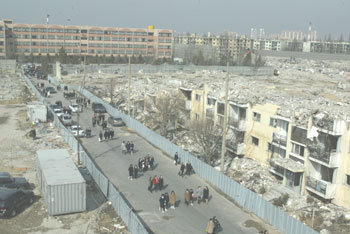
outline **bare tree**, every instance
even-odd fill
[[[222,127],[216,125],[210,120],[195,120],[190,123],[189,130],[190,128],[190,133],[193,139],[201,148],[201,152],[203,160],[208,163],[211,163],[213,160],[218,158],[218,152],[220,148],[223,131]]]
[[[173,92],[171,93],[164,93],[157,97],[156,97],[154,101],[150,101],[146,102],[146,108],[149,115],[145,116],[145,120],[151,122],[152,122],[153,127],[151,128],[155,130],[159,129],[161,136],[167,136],[170,131],[175,130],[176,121],[180,118],[180,110],[181,112],[180,103],[180,98],[178,93]]]
[[[116,85],[115,78],[111,77],[113,78],[110,78],[109,87],[108,86],[109,90],[110,102],[113,106],[113,99],[115,87]]]

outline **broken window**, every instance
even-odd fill
[[[300,156],[304,157],[304,155],[305,147],[294,143],[292,143],[292,152]]]
[[[350,175],[346,175],[346,185],[350,186]]]
[[[259,146],[259,139],[255,137],[252,136],[251,139],[251,143],[256,146]]]
[[[198,120],[199,120],[199,116],[196,112],[195,114],[195,119]]]
[[[277,119],[270,117],[270,124],[268,124],[272,127],[276,128],[277,124]]]
[[[209,105],[213,105],[214,107],[216,100],[212,98],[207,98],[207,104]]]
[[[197,94],[196,95],[196,101],[200,101],[201,97],[201,95]]]
[[[218,103],[217,108],[217,113],[223,115],[224,115],[224,113],[225,105],[222,103]]]
[[[256,112],[253,112],[253,120],[257,122],[260,122],[261,120],[261,114]]]
[[[246,120],[246,109],[244,108],[239,108],[239,119],[242,120]]]
[[[291,140],[297,142],[305,144],[306,143],[307,135],[307,131],[308,130],[297,127],[293,126],[292,129]]]

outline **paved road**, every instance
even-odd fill
[[[93,138],[82,138],[82,143],[90,153],[109,179],[126,197],[139,215],[154,233],[170,234],[187,233],[205,233],[206,226],[209,218],[216,215],[224,229],[219,233],[250,233],[255,234],[263,228],[268,230],[272,233],[280,233],[259,219],[244,211],[226,199],[212,188],[202,179],[197,174],[183,177],[178,176],[179,166],[175,166],[172,159],[158,149],[154,147],[144,139],[126,127],[120,128],[114,128],[115,132],[115,138],[107,142],[98,142],[97,135],[101,128],[98,126],[92,129]],[[199,205],[195,203],[193,207],[184,205],[184,192],[186,188],[193,188],[194,190],[199,186],[205,186],[209,186],[211,199],[208,205],[204,204]],[[135,180],[132,181],[128,179],[128,166],[137,162],[139,158],[144,157],[147,153],[155,157],[156,167],[153,171],[148,171]],[[179,205],[175,210],[170,209],[163,214],[159,210],[159,198],[162,192],[166,192],[170,193],[174,189]],[[149,176],[163,175],[166,188],[161,192],[156,192],[150,193],[147,189]],[[133,141],[137,152],[132,155],[121,155],[120,145],[122,141]],[[91,126],[92,111],[88,107],[80,116],[80,124],[83,128]],[[53,104],[55,100],[60,100],[67,106],[69,102],[63,98],[62,93],[53,94],[49,99]],[[252,225],[245,226],[246,221]]]

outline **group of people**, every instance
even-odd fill
[[[99,142],[102,142],[103,140],[108,141],[109,139],[113,139],[114,135],[114,130],[112,129],[105,129],[104,132],[100,131],[99,134]]]
[[[149,182],[148,191],[150,191],[152,193],[154,191],[162,190],[164,187],[164,180],[163,176],[159,176],[159,178],[156,174],[154,177],[149,177]]]
[[[186,164],[186,165],[183,163],[180,164],[180,172],[179,170],[178,175],[184,177],[182,176],[187,175],[189,176],[193,173],[194,173],[193,167],[192,166],[190,162],[188,161]]]
[[[161,195],[159,199],[160,204],[159,209],[163,213],[168,210],[166,209],[169,208],[169,201],[170,203],[170,207],[171,209],[175,209],[176,197],[176,195],[174,191],[171,191],[170,196],[169,195],[167,192]]]
[[[154,167],[154,157],[153,157],[148,154],[146,154],[148,155],[143,158],[139,158],[138,163],[139,169],[144,172],[150,169],[153,169]]]
[[[100,125],[104,128],[108,127],[107,126],[107,122],[105,120],[105,115],[103,114],[98,114],[98,116],[95,112],[92,118],[92,126],[95,127],[96,125],[96,124],[100,126]]]
[[[133,141],[129,141],[131,142],[127,141],[126,144],[124,140],[121,144],[121,150],[122,154],[126,154],[128,153],[133,154],[135,149],[134,146],[134,145]]]
[[[137,165],[135,163],[134,167],[133,164],[130,164],[129,169],[128,167],[129,177],[127,177],[131,180],[136,179],[138,177],[138,173],[139,169]]]
[[[206,185],[203,189],[201,186],[198,186],[195,192],[192,188],[190,189],[186,189],[184,196],[185,203],[187,206],[189,205],[193,206],[194,201],[196,200],[199,205],[202,202],[206,202],[204,203],[208,204],[209,198],[209,189]]]

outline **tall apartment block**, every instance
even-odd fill
[[[197,88],[182,87],[179,92],[183,94],[184,102],[184,109],[188,110],[190,119],[208,119],[218,125],[223,126],[225,107],[228,111],[228,126],[226,148],[227,155],[249,157],[269,166],[269,171],[278,178],[286,186],[298,193],[303,194],[308,193],[324,201],[331,202],[338,205],[350,208],[350,130],[350,121],[344,116],[340,116],[336,119],[331,118],[326,112],[313,113],[301,123],[296,116],[287,117],[280,114],[280,106],[267,102],[261,104],[238,100],[231,98],[227,107],[221,94],[215,94],[209,86],[205,85]]]
[[[19,24],[15,23],[11,20],[4,19],[0,24],[0,56],[4,56],[9,57],[23,53],[26,55],[33,54],[33,55],[44,54],[56,55],[63,46],[68,55],[107,56],[126,56],[139,55],[158,58],[171,58],[173,54],[173,31],[168,29],[156,29],[152,26],[145,28],[128,28],[106,27],[84,26],[33,24]]]

